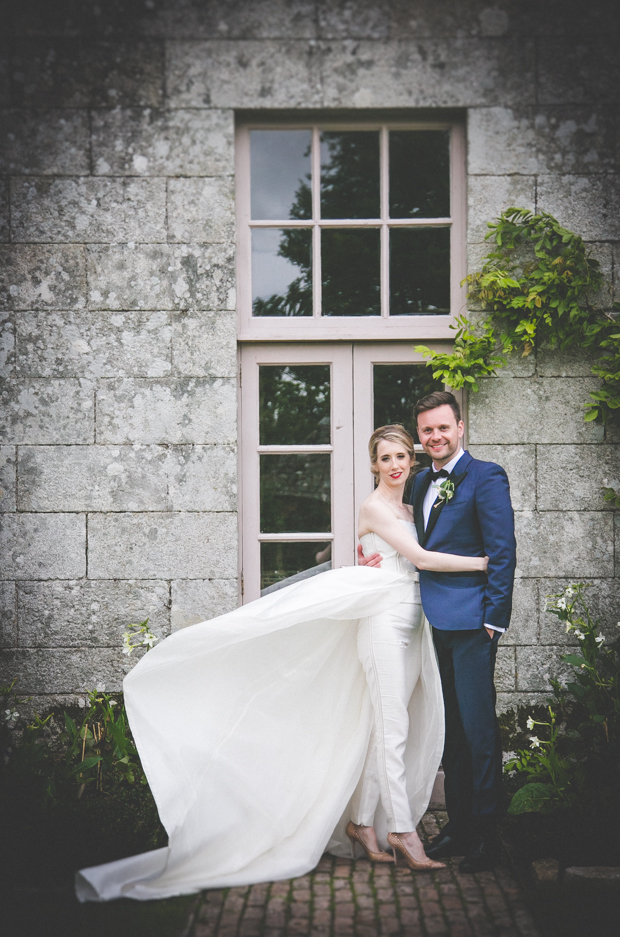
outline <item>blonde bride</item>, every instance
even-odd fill
[[[443,708],[440,681],[429,627],[421,609],[416,567],[445,571],[485,570],[486,558],[427,552],[418,545],[409,507],[402,504],[403,492],[415,461],[412,438],[399,424],[378,428],[369,441],[371,467],[379,482],[360,510],[359,532],[364,554],[381,553],[383,568],[345,567],[302,580],[222,616],[176,632],[144,656],[123,682],[129,722],[169,841],[168,847],[80,871],[75,878],[78,899],[103,901],[121,897],[148,900],[213,888],[289,878],[312,870],[325,850],[342,856],[360,847],[374,861],[393,861],[385,846],[415,869],[440,866],[427,859],[415,830],[428,803],[443,748]]]

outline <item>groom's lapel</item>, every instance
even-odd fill
[[[422,545],[425,546],[434,528],[441,513],[449,502],[445,499],[442,500],[436,499],[431,510]],[[458,487],[468,474],[466,470],[457,475],[451,475],[450,478],[453,484],[455,493]]]
[[[420,473],[419,479],[415,485],[414,496],[412,504],[413,508],[414,519],[420,544],[422,544],[424,537],[424,522],[423,507],[424,499],[430,484],[430,468],[424,473]]]

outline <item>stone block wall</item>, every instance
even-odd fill
[[[22,692],[51,699],[72,697],[91,687],[117,688],[129,661],[119,653],[123,630],[148,616],[158,636],[237,604],[235,231],[233,130],[236,109],[315,109],[349,111],[374,108],[460,110],[467,124],[469,268],[479,263],[487,221],[511,204],[548,211],[589,240],[608,277],[602,305],[612,305],[620,247],[618,16],[616,2],[593,0],[584,16],[581,4],[526,0],[227,0],[56,0],[10,0],[4,20],[5,47],[0,82],[0,358],[4,364],[0,415],[1,609],[2,682],[18,675]],[[512,481],[519,534],[519,566],[514,627],[501,642],[498,681],[501,705],[545,697],[547,676],[561,672],[559,656],[567,641],[543,610],[544,594],[574,578],[594,581],[593,599],[610,628],[620,616],[620,588],[614,565],[614,519],[599,493],[601,484],[620,484],[619,432],[583,423],[581,407],[593,382],[585,359],[546,352],[514,363],[469,400],[469,438],[473,454],[505,464]]]

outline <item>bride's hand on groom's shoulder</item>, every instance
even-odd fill
[[[380,567],[382,558],[380,553],[376,553],[371,554],[365,558],[361,544],[358,544],[357,551],[358,566]]]

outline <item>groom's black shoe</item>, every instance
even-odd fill
[[[472,837],[471,846],[464,858],[459,864],[459,871],[463,873],[472,873],[490,870],[499,862],[500,850],[500,845],[494,825],[478,828]]]
[[[437,859],[466,855],[468,851],[468,844],[465,836],[454,833],[446,826],[439,835],[433,838],[429,846],[425,851],[428,858]]]

